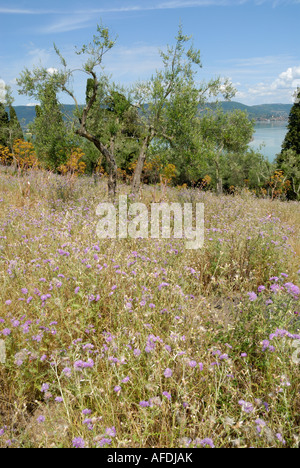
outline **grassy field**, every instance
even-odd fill
[[[300,305],[300,203],[256,198],[247,191],[234,196],[217,196],[211,193],[179,188],[144,187],[138,199],[149,206],[153,201],[202,202],[205,206],[205,243],[201,250],[187,250],[182,239],[99,240],[96,235],[96,206],[106,198],[106,183],[85,176],[73,181],[49,173],[33,172],[20,177],[3,168],[0,172],[0,344],[0,447],[44,448],[141,447],[204,447],[209,448],[254,447],[297,448],[300,442]],[[129,193],[129,186],[119,186],[120,194]]]

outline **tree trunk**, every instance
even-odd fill
[[[151,130],[144,139],[143,142],[139,155],[132,182],[132,193],[135,194],[137,193],[140,187],[142,173],[147,154],[147,150],[152,139],[153,139],[154,135],[154,134],[153,130]]]
[[[218,195],[222,195],[223,193],[223,183],[222,178],[219,178],[217,182],[217,193]]]
[[[109,169],[108,186],[108,193],[110,200],[114,202],[116,198],[117,178],[117,165],[114,154],[111,152],[98,140],[96,145],[99,149],[99,150],[105,157],[108,164]]]
[[[105,158],[107,162],[109,168],[108,187],[108,194],[111,201],[114,202],[116,197],[117,179],[117,165],[114,154],[108,150],[106,146],[102,144],[100,140],[85,130],[81,128],[75,132],[79,135],[87,139],[92,142]]]
[[[220,156],[222,152],[223,148],[223,145],[221,145],[221,146],[219,149],[215,158],[216,174],[216,181],[217,185],[216,187],[217,191],[217,195],[222,195],[223,193],[223,182],[220,171]]]
[[[215,161],[216,167],[216,179],[217,187],[216,185],[217,195],[222,195],[223,193],[223,183],[222,178],[220,174],[219,162]]]
[[[87,118],[90,111],[97,98],[97,94],[99,85],[95,72],[91,70],[89,71],[93,78],[93,87],[92,94],[87,104],[84,108],[82,112],[81,118],[79,118],[80,128],[76,130],[76,134],[81,136],[92,142],[95,146],[105,158],[107,162],[109,170],[108,187],[108,195],[111,201],[115,202],[116,195],[117,179],[117,165],[115,157],[114,152],[109,150],[100,140],[89,132],[86,127],[87,123]],[[78,110],[78,104],[72,93],[65,89],[72,96],[75,101]]]

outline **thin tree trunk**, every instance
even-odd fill
[[[79,135],[87,139],[92,142],[105,158],[107,162],[109,170],[108,185],[108,193],[110,200],[114,202],[116,197],[117,179],[117,165],[114,154],[104,145],[103,145],[99,139],[92,135],[84,129],[80,128],[75,132]]]
[[[139,155],[132,182],[132,193],[135,194],[137,193],[140,187],[142,173],[147,154],[147,150],[152,139],[153,139],[154,135],[154,134],[153,130],[151,130],[144,139],[143,142]]]
[[[220,172],[220,155],[223,149],[223,144],[219,150],[218,149],[217,155],[215,159],[216,170],[217,194],[218,195],[222,195],[223,193],[223,181]]]
[[[84,108],[82,112],[81,118],[79,118],[80,128],[76,130],[76,134],[81,136],[92,142],[95,146],[105,158],[107,162],[109,170],[108,187],[108,193],[110,200],[114,202],[116,197],[117,177],[117,165],[114,153],[109,150],[100,140],[100,139],[89,133],[86,127],[87,123],[87,118],[90,111],[97,98],[97,93],[99,85],[96,75],[94,71],[90,71],[94,81],[93,92],[87,104]],[[74,99],[77,109],[79,109],[78,104],[72,92],[71,92],[65,88],[63,89]]]

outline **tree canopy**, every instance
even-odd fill
[[[282,145],[282,152],[290,149],[294,151],[298,154],[300,159],[300,87],[295,94],[295,101],[292,107],[289,115],[288,124],[287,128],[288,128],[285,138]]]
[[[288,179],[290,183],[290,188],[288,192],[289,198],[296,199],[300,199],[300,89],[299,87],[295,93],[295,101],[291,109],[289,116],[287,129],[288,129],[282,145],[282,151],[278,155],[276,161],[278,169],[282,171],[286,179]]]

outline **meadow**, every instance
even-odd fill
[[[218,196],[208,191],[178,187],[143,186],[137,200],[149,205],[154,201],[205,203],[205,240],[203,249],[187,250],[182,239],[99,240],[96,234],[96,206],[107,197],[107,184],[104,180],[83,176],[75,179],[33,170],[21,175],[3,167],[0,171],[0,337],[2,349],[0,356],[0,447],[43,448],[61,447],[66,448],[142,448],[153,447],[246,448],[251,447],[298,448],[300,441],[300,394],[299,390],[300,360],[300,203],[258,198],[247,190],[231,195]],[[130,194],[130,187],[120,184],[119,193]]]

